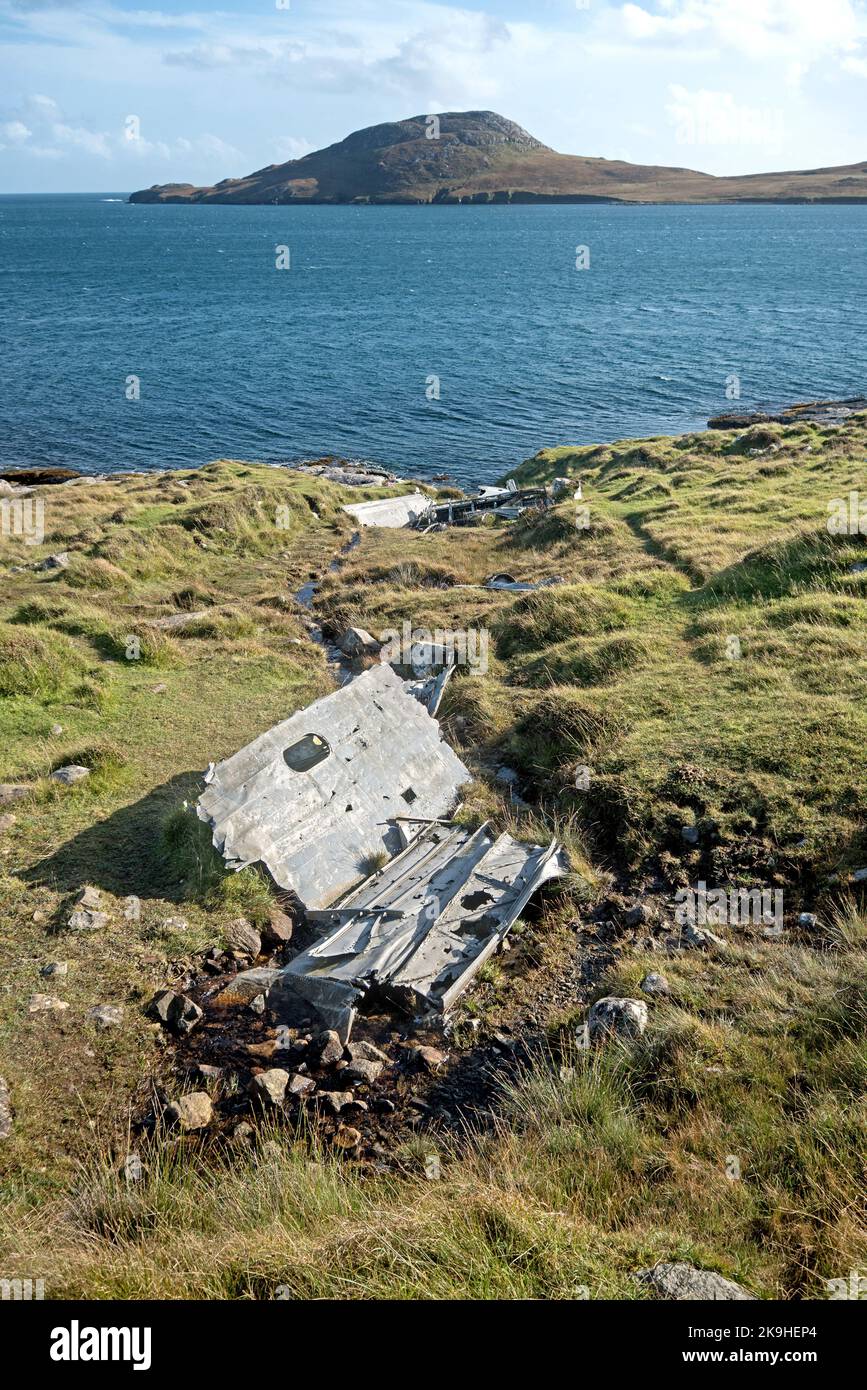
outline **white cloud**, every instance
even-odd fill
[[[638,41],[650,40],[673,44],[684,38],[706,38],[728,49],[733,49],[751,58],[786,57],[809,65],[824,54],[846,52],[865,32],[865,18],[861,9],[849,0],[758,0],[666,0],[664,13],[657,14],[635,3],[626,3],[620,12],[625,36]]]

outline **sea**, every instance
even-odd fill
[[[124,192],[0,197],[0,467],[62,465],[90,472],[187,468],[221,457],[279,462],[333,455],[368,460],[408,477],[428,479],[445,473],[467,488],[493,481],[541,448],[695,431],[720,412],[776,407],[800,400],[861,395],[867,386],[867,208],[855,205],[701,206],[169,206],[129,204]]]

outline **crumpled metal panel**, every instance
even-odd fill
[[[348,1039],[357,1007],[372,988],[415,1010],[446,1013],[516,921],[531,895],[546,881],[569,870],[565,853],[555,840],[545,846],[520,844],[507,834],[496,835],[488,824],[475,831],[451,823],[424,827],[401,854],[344,898],[335,908],[310,915],[330,928],[316,945],[299,955],[281,970],[268,999],[279,1012],[281,994],[294,994],[312,1003],[327,1024]]]
[[[443,739],[437,722],[389,666],[382,663],[287,719],[208,772],[206,789],[196,805],[199,818],[211,824],[215,847],[235,870],[261,861],[280,886],[294,891],[308,909],[323,908],[356,885],[369,871],[369,856],[400,848],[399,817],[437,819],[452,812],[460,788],[472,774]]]
[[[342,509],[356,519],[361,526],[372,526],[392,528],[405,527],[415,522],[430,506],[431,498],[419,492],[415,492],[367,502],[344,505]]]

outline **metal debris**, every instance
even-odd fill
[[[342,510],[354,517],[361,526],[400,528],[414,525],[430,506],[431,499],[423,493],[417,491],[412,493],[408,493],[367,502],[347,504],[343,506]]]
[[[371,857],[397,851],[402,844],[397,817],[409,813],[427,821],[450,813],[470,772],[443,739],[437,722],[388,665],[381,663],[273,728],[206,774],[207,787],[197,803],[198,816],[212,826],[215,847],[235,870],[261,861],[279,886],[294,891],[307,908],[324,908],[366,875]]]
[[[414,523],[415,529],[426,531],[452,525],[474,524],[480,515],[491,514],[507,520],[513,520],[530,508],[545,510],[552,502],[546,487],[521,489],[510,479],[505,487],[482,486],[475,497],[449,500],[442,502],[429,502],[425,511]]]
[[[496,835],[488,823],[475,831],[452,823],[423,826],[399,855],[328,910],[309,914],[328,928],[322,940],[281,969],[269,992],[268,1002],[278,1013],[298,996],[314,1006],[326,1024],[347,1040],[358,1006],[374,989],[388,1001],[415,1012],[445,1014],[509,931],[532,894],[548,879],[565,873],[569,866],[564,852],[554,839],[547,847],[521,844],[507,834]]]

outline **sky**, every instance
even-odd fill
[[[210,183],[302,155],[374,123],[449,110],[492,109],[514,120],[560,152],[687,167],[728,174],[851,163],[867,160],[867,0],[470,0],[462,5],[428,0],[228,0],[221,9],[198,0],[164,0],[154,9],[144,0],[0,0],[0,192],[124,192],[165,181]]]

